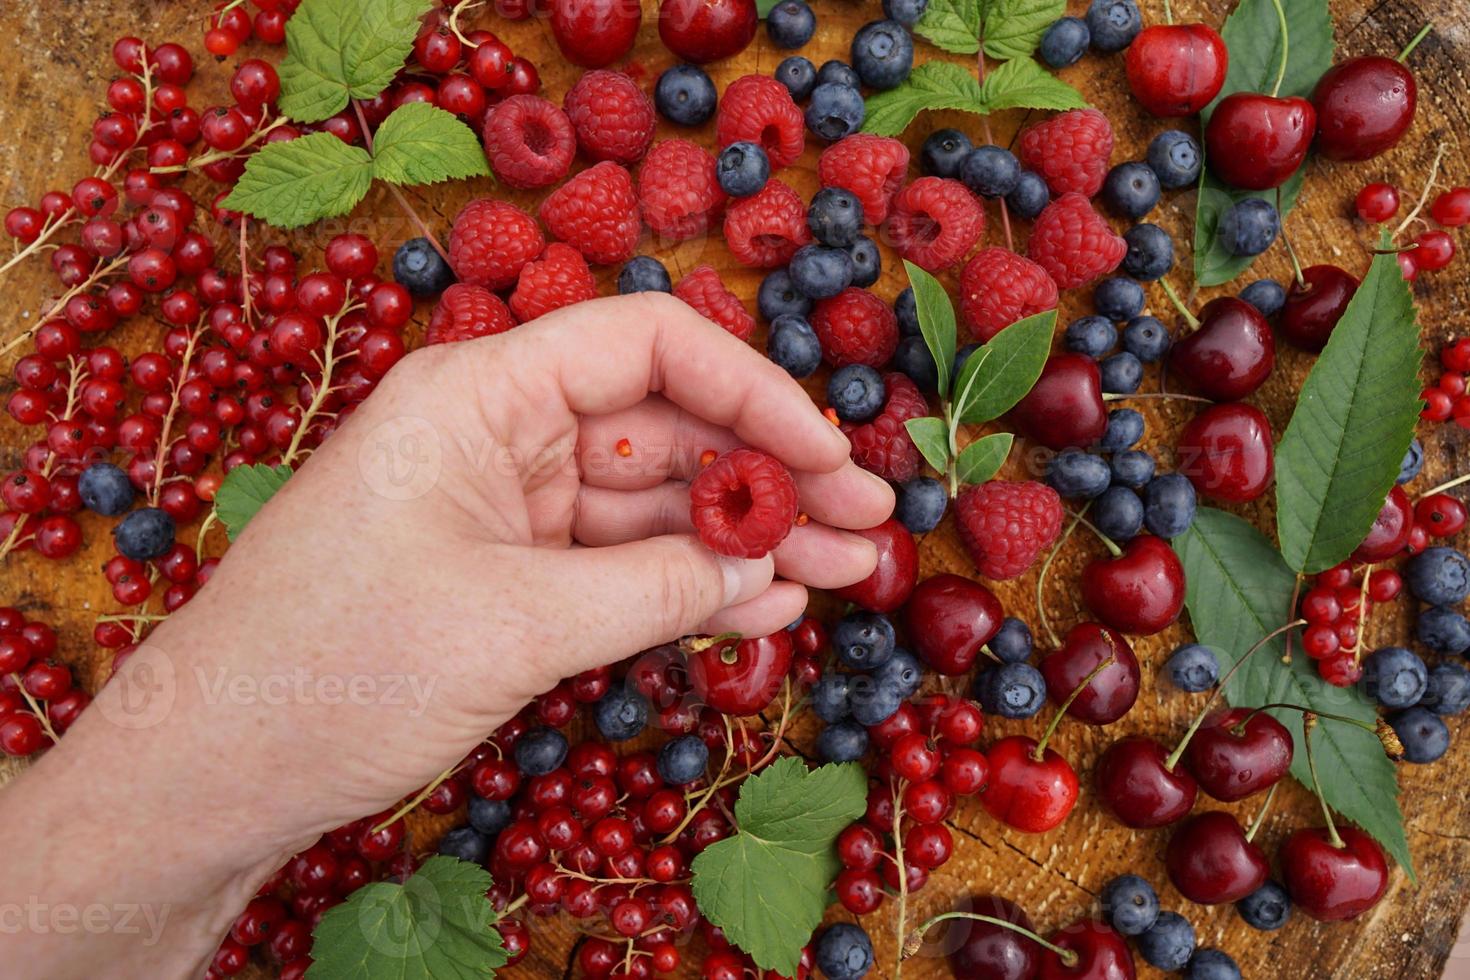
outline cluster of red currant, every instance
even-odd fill
[[[488,30],[460,31],[454,21],[454,10],[439,8],[428,16],[414,44],[414,61],[403,78],[367,105],[380,104],[384,112],[410,102],[426,102],[462,117],[478,130],[488,107],[510,96],[535,93],[540,87],[539,73],[532,62],[513,53],[510,47]]]
[[[92,699],[87,692],[74,686],[71,669],[52,658],[57,648],[57,635],[50,626],[38,620],[27,619],[20,610],[4,606],[0,611],[0,752],[10,756],[27,756],[53,743],[75,720]]]
[[[1452,420],[1461,427],[1470,428],[1470,394],[1467,390],[1467,375],[1470,371],[1470,338],[1459,338],[1444,345],[1439,352],[1440,375],[1434,384],[1425,388],[1420,394],[1426,405],[1421,411],[1421,418],[1437,422]]]
[[[1470,187],[1456,186],[1440,194],[1430,205],[1430,215],[1442,228],[1432,228],[1421,233],[1412,240],[1412,247],[1398,253],[1398,259],[1404,278],[1411,281],[1416,280],[1421,272],[1439,271],[1449,265],[1457,251],[1455,240],[1445,229],[1460,227],[1470,222]],[[1400,195],[1397,188],[1387,183],[1376,182],[1365,185],[1358,193],[1355,200],[1355,211],[1363,221],[1374,224],[1383,224],[1395,217],[1400,207]],[[1411,218],[1419,214],[1417,208]]]
[[[1362,678],[1363,625],[1372,604],[1391,602],[1401,594],[1403,582],[1399,573],[1390,568],[1358,569],[1350,562],[1344,562],[1317,575],[1301,600],[1300,615],[1308,623],[1301,635],[1302,650],[1316,662],[1319,674],[1328,682],[1338,687],[1350,687]]]
[[[258,10],[252,18],[245,8],[245,0],[228,0],[211,14],[203,40],[205,50],[220,59],[233,55],[239,47],[253,36],[266,44],[277,45],[284,43],[287,22],[301,0],[250,0]]]

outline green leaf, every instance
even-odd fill
[[[371,99],[391,83],[409,56],[419,27],[419,18],[436,4],[431,0],[303,0],[286,25],[287,54],[278,68],[281,82],[280,111],[296,121],[308,123],[321,121],[347,107],[349,99]]]
[[[914,295],[921,334],[936,365],[939,392],[949,391],[949,377],[956,351],[956,319],[952,303],[942,284],[928,272],[904,259],[904,264]]]
[[[945,61],[928,61],[916,67],[905,82],[896,88],[873,95],[867,101],[863,131],[880,135],[895,136],[903,132],[920,111],[940,109],[962,110],[974,113],[985,113],[987,109],[980,85],[966,69]]]
[[[1030,391],[1040,376],[1050,351],[1056,316],[1056,310],[1049,310],[1023,319],[1002,329],[981,350],[989,350],[989,356],[980,362],[974,355],[967,361],[955,386],[957,392],[968,390],[962,402],[955,406],[955,415],[965,424],[977,424],[997,418],[1009,410]],[[969,377],[983,369],[983,376],[969,386]]]
[[[1043,68],[1039,63],[1029,57],[1021,57],[1004,63],[987,75],[982,91],[983,112],[993,112],[1016,108],[1059,110],[1085,108],[1088,104],[1079,91]]]
[[[1217,509],[1200,508],[1192,528],[1172,542],[1184,568],[1187,582],[1186,603],[1197,639],[1223,656],[1222,667],[1229,668],[1263,637],[1289,621],[1295,577],[1265,536],[1246,521]],[[1378,839],[1413,880],[1412,860],[1398,803],[1395,769],[1374,733],[1323,717],[1312,738],[1324,795],[1330,807]],[[1284,640],[1278,636],[1251,657],[1226,685],[1225,694],[1231,705],[1253,707],[1276,702],[1292,703],[1375,724],[1377,713],[1356,688],[1342,689],[1328,685],[1318,675],[1314,662],[1297,650],[1290,664],[1283,664]],[[1300,711],[1280,709],[1270,712],[1290,730],[1296,747],[1291,772],[1300,782],[1310,787]]]
[[[1030,58],[1048,27],[1066,13],[1066,0],[989,0],[985,5],[982,33],[986,55],[1003,60]]]
[[[1011,448],[1014,438],[1011,433],[994,433],[986,436],[968,445],[960,452],[956,466],[957,480],[963,484],[980,484],[994,476],[1003,464]]]
[[[757,0],[757,6],[758,16],[763,19],[767,17],[771,11],[782,0]]]
[[[293,472],[289,466],[282,464],[272,466],[256,463],[236,467],[226,474],[217,491],[214,502],[215,513],[226,529],[228,540],[233,542],[247,524],[264,505],[285,483]]]
[[[810,771],[799,757],[784,757],[743,783],[735,809],[737,834],[702,851],[694,860],[692,888],[699,910],[761,968],[795,976],[801,953],[828,906],[832,881],[841,867],[833,846],[839,833],[866,810],[867,777],[857,763],[832,764]]]
[[[346,144],[330,133],[321,132],[300,137],[291,141],[268,144],[250,156],[243,174],[232,192],[221,204],[228,209],[243,212],[280,228],[294,228],[351,211],[367,193],[373,178],[373,160],[364,149]]]
[[[947,471],[950,454],[949,449],[948,430],[943,420],[932,416],[907,420],[904,424],[913,442],[930,466],[942,474]]]
[[[374,175],[397,184],[418,185],[473,176],[488,176],[490,172],[485,154],[479,140],[466,124],[445,110],[426,103],[412,103],[399,107],[390,114],[375,134],[373,150]]]
[[[1366,536],[1396,479],[1413,436],[1421,405],[1417,381],[1421,355],[1413,296],[1393,254],[1377,254],[1301,389],[1295,410],[1275,453],[1278,540],[1287,565],[1310,575],[1343,561]]]
[[[499,933],[493,926],[498,916],[485,894],[492,884],[491,875],[479,865],[436,854],[402,884],[383,881],[360,887],[344,902],[327,911],[314,930],[308,980],[486,980],[509,959]]]
[[[914,32],[945,51],[961,54],[975,54],[979,49],[982,0],[931,0],[926,11],[914,28]]]
[[[1280,187],[1279,203],[1276,190],[1254,192],[1229,189],[1208,170],[1202,176],[1197,198],[1195,236],[1195,280],[1201,286],[1219,285],[1234,280],[1255,261],[1256,256],[1235,256],[1218,239],[1217,230],[1219,222],[1227,211],[1237,203],[1251,197],[1261,198],[1278,207],[1283,218],[1293,209],[1297,202],[1304,183],[1305,171],[1303,166]]]

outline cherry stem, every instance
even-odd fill
[[[1282,50],[1276,79],[1271,94],[1273,98],[1277,97],[1284,82],[1289,56],[1289,29],[1284,9],[1281,0],[1272,0],[1276,12],[1281,33],[1281,42]]]
[[[1166,23],[1171,25],[1174,23],[1174,19],[1170,0],[1163,0],[1163,5]]]
[[[1071,705],[1104,669],[1115,662],[1115,652],[1111,650],[1112,640],[1105,630],[1103,635],[1110,645],[1110,654],[1097,664],[1071,692],[1058,708],[1039,742],[1032,753],[1032,760],[1039,763],[1043,761],[1047,745]]]
[[[1053,546],[1044,560],[1038,575],[1036,589],[1036,598],[1041,624],[1053,647],[1060,647],[1060,641],[1051,626],[1043,596],[1045,582],[1050,566],[1063,545],[1076,528],[1090,505],[1090,500],[1077,514],[1073,515],[1073,519],[1066,529]]]
[[[1002,217],[1004,233],[1008,250],[1014,251],[1013,238],[1005,197],[1001,196],[998,200]],[[983,35],[978,38],[977,67],[978,81],[982,87],[986,78],[985,55],[984,46],[985,40]],[[988,145],[994,142],[988,114],[981,114],[983,135]]]
[[[1272,785],[1265,800],[1246,833],[1245,838],[1248,842],[1252,842],[1254,837],[1262,825],[1269,811],[1275,795],[1280,785],[1279,781]]]
[[[1320,803],[1331,843],[1335,848],[1342,849],[1345,845],[1337,831],[1330,810],[1323,794],[1317,770],[1313,745],[1312,734],[1316,726],[1316,716],[1312,711],[1304,714],[1304,739],[1309,770],[1313,785],[1313,790]]]
[[[1355,726],[1371,733],[1376,733],[1377,729],[1376,725],[1357,719],[1337,714],[1322,712],[1315,709],[1289,702],[1273,702],[1255,708],[1230,730],[1233,734],[1242,735],[1251,719],[1262,712],[1283,709],[1301,711],[1304,716],[1310,714],[1317,718],[1324,718]]]
[[[1117,558],[1123,556],[1123,551],[1120,546],[1088,520],[1080,512],[1076,515],[1076,520],[1088,528],[1105,546],[1113,557]]]
[[[1187,307],[1182,301],[1169,281],[1165,279],[1159,279],[1160,284],[1169,299],[1188,324],[1191,330],[1197,330],[1200,325],[1200,321]]]
[[[1441,493],[1470,482],[1470,473],[1467,473],[1430,489],[1423,494],[1416,498],[1416,502],[1430,496]]]
[[[1294,585],[1289,607],[1287,612],[1289,616],[1295,614],[1297,607],[1303,581],[1303,574],[1299,571],[1295,576]],[[1284,639],[1284,651],[1281,660],[1283,664],[1290,664],[1292,656],[1292,635],[1288,632]]]
[[[1161,400],[1173,400],[1212,404],[1213,400],[1199,396],[1172,392],[1162,392],[1154,393],[1145,392],[1141,393],[1104,393],[1101,398],[1106,402],[1126,401],[1138,399]]]
[[[1286,231],[1284,220],[1279,231],[1281,240],[1287,252],[1297,286],[1302,289],[1306,288],[1302,267],[1297,254]],[[1279,215],[1281,212],[1282,203],[1280,187],[1275,190],[1276,198],[1276,207]]]
[[[1426,23],[1415,36],[1398,55],[1396,60],[1403,64],[1423,40],[1431,31],[1433,27],[1433,21]]]
[[[962,919],[982,922],[1011,930],[1027,938],[1059,957],[1063,964],[1070,968],[1078,964],[1079,958],[1076,952],[1050,942],[1033,931],[1008,920],[971,912],[952,911],[934,916],[910,933],[903,943],[900,954],[901,959],[914,955],[923,944],[923,934],[935,925],[945,921]]]
[[[1438,147],[1430,168],[1429,175],[1422,192],[1415,206],[1400,225],[1392,233],[1391,239],[1396,239],[1419,215],[1428,201],[1430,194],[1436,183],[1437,174],[1443,158],[1447,150],[1447,146],[1442,143]]]
[[[388,188],[395,201],[408,219],[443,259],[446,263],[450,262],[448,252],[414,209],[397,185],[387,181]],[[373,142],[366,117],[360,101],[353,99],[352,104],[362,132],[365,144],[370,155],[373,151]]]

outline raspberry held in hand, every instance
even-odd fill
[[[797,490],[791,474],[778,459],[756,450],[738,447],[723,454],[696,475],[690,485],[691,518],[702,542],[717,554],[747,559],[762,558],[783,541],[789,533],[797,516]]]

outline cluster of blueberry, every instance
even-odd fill
[[[842,762],[860,760],[868,750],[870,727],[882,724],[897,712],[902,702],[916,693],[923,676],[922,667],[912,653],[896,646],[896,631],[889,618],[879,613],[857,612],[844,617],[832,629],[832,646],[840,662],[852,672],[825,671],[810,692],[812,711],[826,724],[817,739],[818,754],[827,762]]]
[[[1214,948],[1198,948],[1195,930],[1185,917],[1173,911],[1161,911],[1158,894],[1147,881],[1137,875],[1125,874],[1110,880],[1099,895],[1103,917],[1119,933],[1134,938],[1139,952],[1148,963],[1161,970],[1181,973],[1188,980],[1240,980],[1242,973],[1229,954]],[[1283,926],[1290,912],[1290,899],[1278,883],[1269,881],[1237,904],[1237,909],[1248,924],[1257,929],[1274,930]]]

